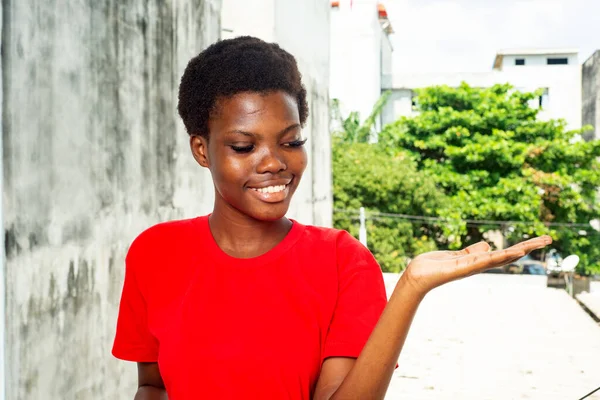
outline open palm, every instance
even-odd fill
[[[550,236],[542,236],[525,241],[503,250],[490,251],[490,246],[484,242],[480,242],[459,251],[437,251],[425,253],[418,256],[411,261],[405,272],[409,280],[416,289],[425,293],[443,284],[481,272],[488,269],[505,265],[517,260],[534,250],[542,248],[553,242]]]

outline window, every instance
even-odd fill
[[[544,109],[548,107],[549,103],[549,92],[548,88],[545,88],[542,94],[543,95],[540,95],[538,99],[539,107],[540,109]]]
[[[419,105],[417,99],[417,94],[413,91],[411,91],[411,105],[412,111],[419,111]]]
[[[548,58],[547,61],[547,65],[567,65],[568,63],[568,58]]]
[[[525,65],[525,59],[515,59],[515,65],[517,66],[521,66]]]

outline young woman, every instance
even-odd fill
[[[181,81],[178,108],[190,137],[191,151],[197,163],[211,171],[215,194],[214,212],[207,216],[158,224],[139,235],[129,249],[113,354],[118,358],[137,362],[139,386],[135,399],[197,399],[380,399],[384,396],[417,307],[425,295],[437,286],[517,259],[552,242],[549,237],[535,238],[502,251],[490,252],[487,243],[479,243],[457,252],[432,252],[416,257],[407,268],[387,303],[380,267],[367,249],[345,231],[304,225],[285,217],[292,196],[298,186],[307,162],[301,128],[308,117],[306,94],[294,57],[277,46],[249,36],[215,43],[189,62]]]

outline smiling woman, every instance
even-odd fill
[[[308,162],[301,129],[307,118],[306,95],[294,57],[277,46],[249,36],[215,43],[189,62],[180,84],[179,111],[190,137],[191,153],[200,166],[211,170],[215,193],[214,209],[210,215],[159,224],[141,233],[129,248],[113,353],[118,358],[138,362],[138,388],[135,399],[189,399],[376,399],[384,396],[413,317],[423,296],[438,285],[519,259],[528,252],[550,243],[549,237],[537,238],[500,252],[489,252],[489,246],[482,242],[461,251],[426,253],[412,260],[387,303],[381,270],[371,253],[345,231],[304,225],[285,217],[291,200]]]

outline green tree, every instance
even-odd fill
[[[436,249],[435,237],[441,234],[439,225],[390,217],[380,214],[385,213],[434,216],[444,202],[444,196],[436,187],[433,179],[425,172],[417,172],[415,163],[405,151],[393,152],[376,144],[360,143],[346,143],[336,137],[333,148],[333,159],[334,226],[340,229],[346,229],[357,238],[359,226],[357,210],[364,206],[370,217],[367,222],[368,246],[377,259],[384,271],[399,272],[406,266],[408,259],[418,254]]]
[[[375,124],[377,119],[381,113],[392,91],[385,91],[376,102],[369,116],[362,123],[358,112],[353,111],[346,117],[342,116],[338,99],[333,99],[331,105],[331,116],[335,123],[339,125],[341,129],[333,135],[340,137],[342,143],[366,143],[377,134],[374,130]]]
[[[480,240],[487,231],[500,229],[512,243],[529,236],[550,233],[555,239],[554,247],[564,254],[577,254],[581,257],[580,272],[591,272],[600,266],[600,235],[590,227],[589,221],[600,216],[600,207],[597,190],[600,185],[600,140],[585,142],[580,139],[583,130],[568,131],[562,120],[541,121],[537,117],[539,110],[531,105],[542,92],[525,93],[514,90],[510,85],[497,85],[487,89],[474,88],[464,83],[458,88],[439,86],[420,90],[416,99],[419,114],[412,118],[403,118],[384,128],[379,137],[380,143],[390,149],[404,149],[414,159],[418,170],[427,173],[448,198],[447,206],[438,212],[452,222],[445,229],[444,236],[437,241],[440,247],[458,248]],[[491,221],[486,225],[467,223],[467,220]],[[494,223],[494,221],[516,221],[513,223]]]

